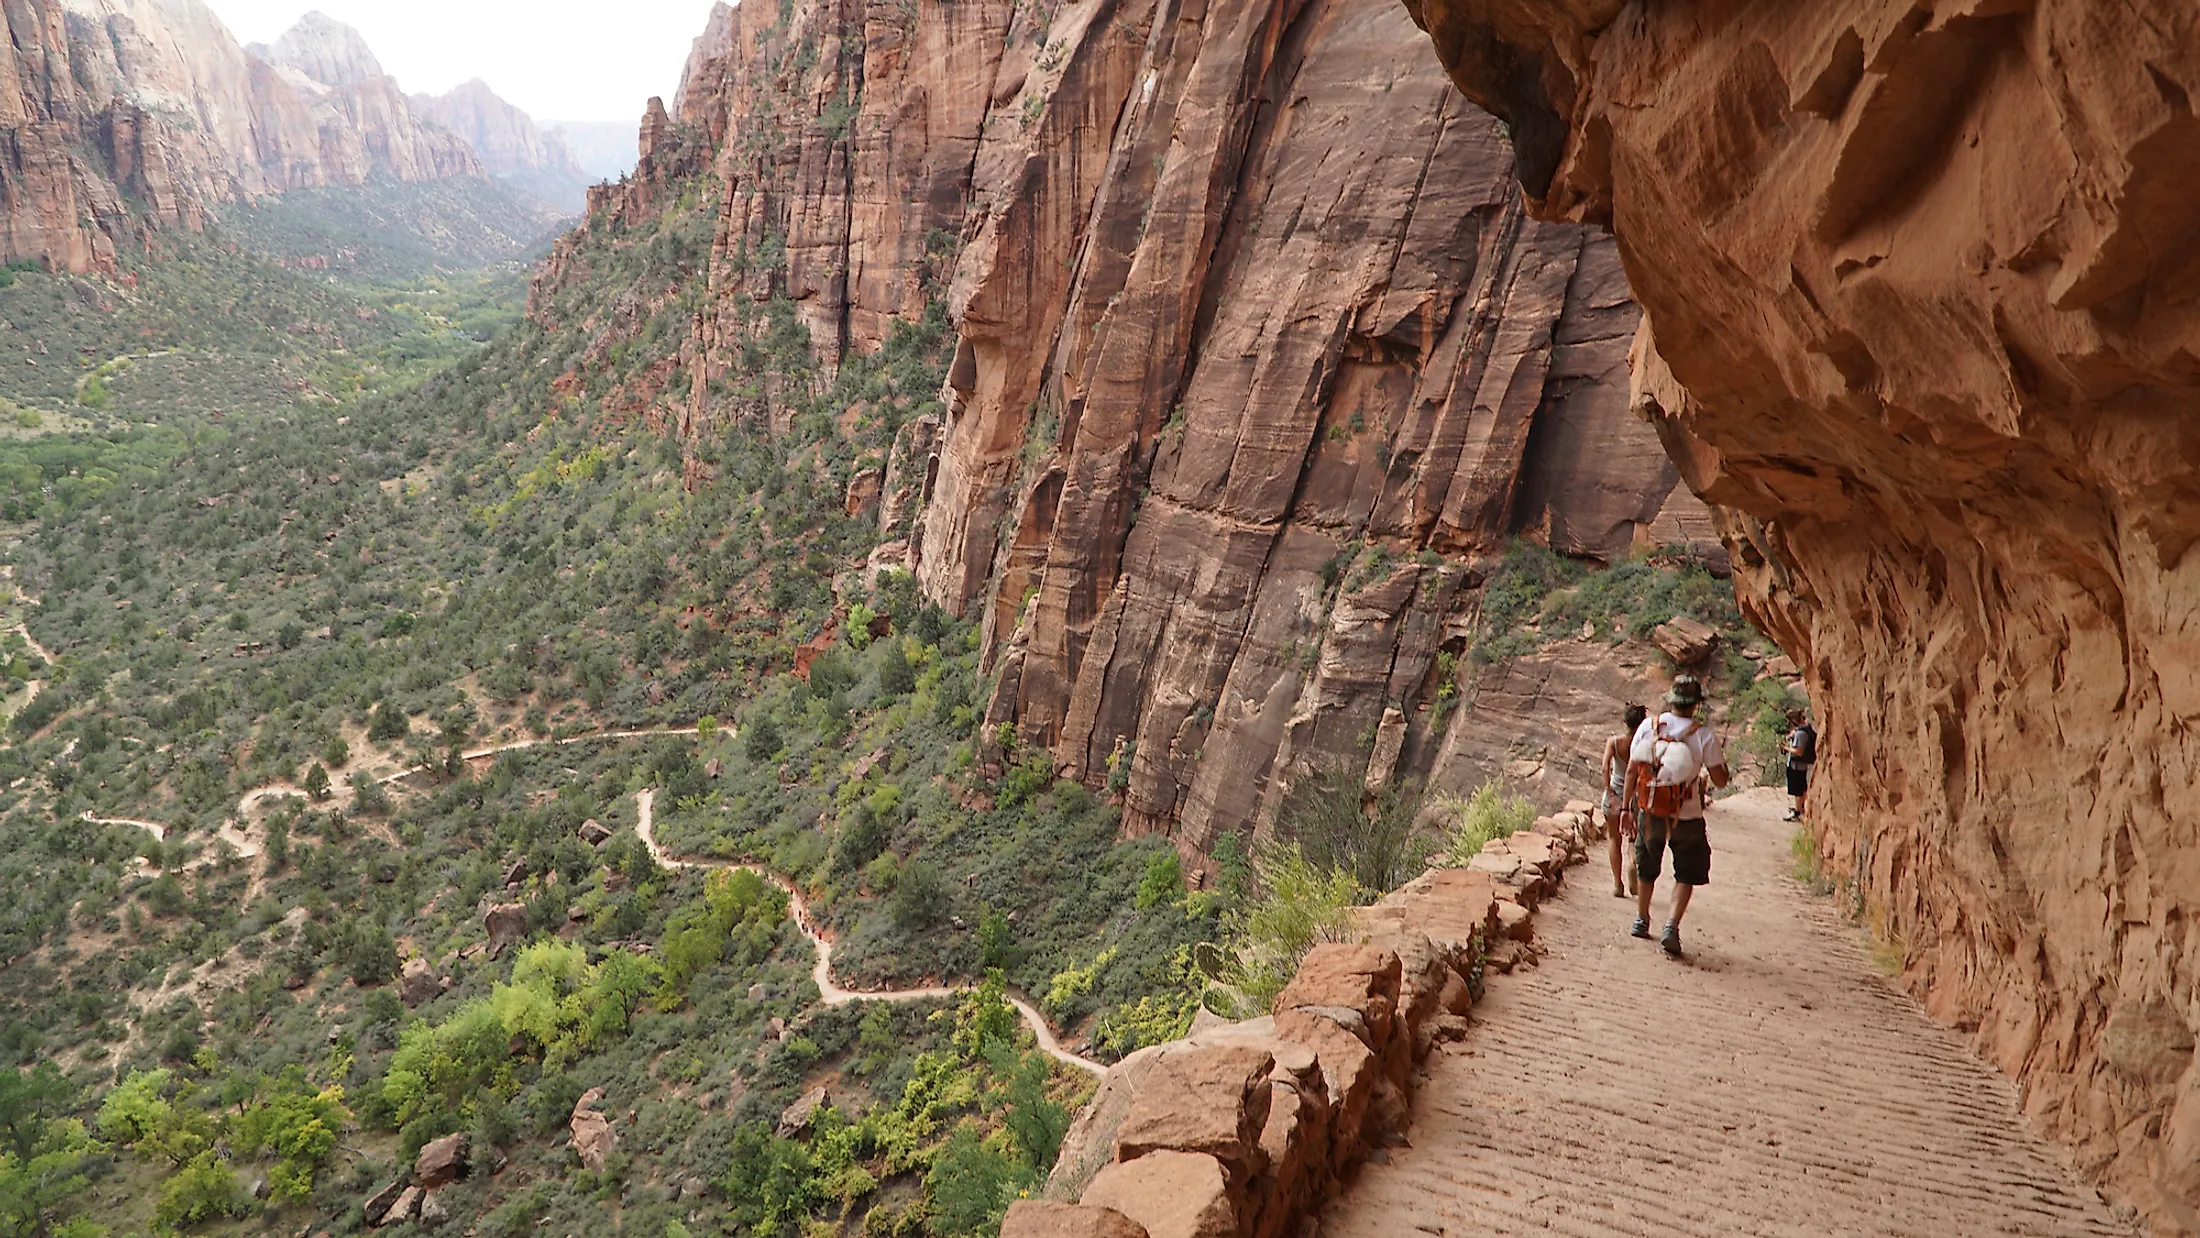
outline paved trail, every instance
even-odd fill
[[[1433,1058],[1415,1106],[1410,1145],[1367,1167],[1323,1218],[1323,1238],[1393,1238],[1398,1235],[1773,1236],[2021,1235],[2048,1238],[2133,1235],[2071,1174],[2059,1150],[2031,1134],[2017,1113],[2013,1086],[1875,974],[1855,930],[1786,877],[1789,826],[1778,821],[1782,797],[1759,790],[1713,809],[1714,883],[1702,891],[1686,925],[1687,960],[1667,961],[1654,944],[1626,937],[1630,904],[1609,898],[1591,863],[1535,921],[1547,954],[1540,967],[1493,979],[1468,1039]]]

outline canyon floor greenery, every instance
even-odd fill
[[[733,417],[685,442],[661,428],[700,298],[716,190],[699,180],[647,225],[589,228],[582,279],[552,291],[526,320],[513,270],[301,272],[215,236],[180,239],[113,281],[19,272],[0,296],[11,331],[0,338],[0,502],[19,626],[0,639],[9,716],[0,779],[0,987],[0,1236],[361,1230],[362,1204],[437,1136],[468,1132],[474,1172],[442,1195],[456,1222],[478,1233],[982,1234],[1043,1177],[1090,1079],[1033,1051],[1003,993],[1027,993],[1086,1052],[1106,1060],[1183,1033],[1198,1006],[1250,1014],[1342,905],[1371,898],[1431,857],[1518,825],[1521,803],[1496,799],[1416,840],[1419,805],[1317,796],[1285,823],[1309,847],[1227,859],[1220,889],[1187,891],[1167,840],[1122,841],[1110,797],[1053,778],[1049,756],[979,727],[988,689],[973,627],[923,603],[907,575],[858,572],[879,531],[843,501],[852,476],[881,462],[902,423],[934,409],[951,338],[937,298],[871,354],[822,368],[786,301],[755,302],[735,390],[773,392],[774,413]],[[1522,547],[1492,589],[1488,657],[1593,620],[1645,627],[1679,612],[1738,624],[1708,576],[1652,561],[1595,571]],[[850,988],[975,981],[969,993],[932,1002],[822,1006],[784,896],[760,879],[658,867],[632,827],[645,788],[670,853],[758,862],[802,887]],[[600,1087],[620,1144],[601,1170],[579,1169],[562,1136],[579,1097]],[[525,938],[495,958],[480,952],[486,904],[521,904]],[[778,1119],[819,1084],[829,1099],[800,1131]],[[629,307],[615,336],[588,324],[611,302]],[[408,961],[446,982],[397,993]]]

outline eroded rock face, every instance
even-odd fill
[[[463,138],[416,118],[393,80],[384,75],[355,32],[316,14],[262,55],[247,54],[202,0],[21,0],[0,6],[8,38],[0,44],[0,259],[35,259],[72,272],[112,268],[117,241],[127,241],[145,223],[196,228],[221,206],[296,187],[483,175],[481,163]]]
[[[1159,0],[1072,0],[1046,16],[1004,0],[923,0],[901,7],[804,0],[787,8],[720,6],[690,56],[679,96],[645,116],[636,175],[593,192],[594,218],[615,225],[663,209],[669,184],[709,170],[724,184],[706,304],[679,362],[692,387],[677,406],[637,409],[697,436],[730,419],[784,417],[768,387],[722,380],[757,335],[756,307],[783,296],[827,366],[874,347],[942,289],[958,340],[943,414],[911,422],[878,464],[882,547],[868,568],[910,567],[936,602],[981,619],[1000,681],[985,724],[1010,723],[1069,776],[1120,792],[1132,832],[1169,831],[1196,872],[1218,837],[1271,823],[1290,777],[1318,762],[1357,761],[1372,782],[1429,773],[1464,744],[1444,679],[1469,641],[1487,561],[1517,534],[1592,557],[1709,535],[1709,517],[1626,400],[1627,352],[1638,322],[1613,243],[1593,229],[1529,218],[1501,128],[1418,55],[1409,17],[1385,0],[1238,0],[1187,9]],[[533,304],[543,319],[582,251],[570,242],[553,254]],[[627,311],[596,315],[608,333]]]
[[[479,157],[487,174],[507,180],[562,207],[579,210],[585,199],[585,188],[595,179],[582,169],[563,137],[555,132],[545,133],[526,112],[498,96],[485,82],[476,77],[439,96],[413,95],[409,101],[416,114],[461,137]]]
[[[1413,0],[1410,6],[1465,93],[1511,119],[1522,179],[1540,216],[1609,223],[1656,336],[1644,338],[1641,397],[1694,489],[1720,506],[1745,605],[1803,669],[1824,721],[1812,813],[1829,867],[1860,882],[1928,1006],[2024,1083],[2028,1110],[2079,1149],[2081,1163],[2168,1233],[2200,1229],[2200,1074],[2191,1057],[2200,944],[2186,929],[2200,896],[2196,653],[2199,424],[2186,415],[2200,385],[2200,277],[2191,235],[2200,225],[2199,13],[2188,4],[1779,2],[1531,5],[1508,0]]]
[[[602,1171],[610,1154],[617,1147],[617,1137],[608,1117],[595,1108],[603,1099],[603,1088],[590,1088],[577,1102],[569,1120],[572,1147],[584,1168],[596,1172]]]
[[[1439,654],[1461,652],[1479,589],[1479,559],[1527,529],[1572,552],[1613,555],[1650,536],[1675,488],[1641,426],[1625,416],[1618,340],[1636,321],[1614,251],[1588,232],[1526,219],[1497,125],[1457,97],[1433,65],[1398,57],[1404,14],[1386,4],[1318,3],[1212,7],[1180,37],[1147,40],[1122,73],[1094,43],[1089,91],[1138,83],[1104,162],[1079,129],[1042,130],[963,255],[955,291],[965,357],[915,558],[925,588],[952,608],[980,610],[1003,669],[988,725],[1011,721],[1072,777],[1121,786],[1132,831],[1169,830],[1196,867],[1219,836],[1271,822],[1291,771],[1335,759],[1363,762],[1370,782],[1428,769],[1444,741]],[[1049,258],[1082,214],[1081,261],[1066,269]]]

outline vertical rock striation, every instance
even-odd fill
[[[722,389],[769,301],[804,328],[825,365],[874,348],[943,289],[958,338],[944,415],[909,426],[881,466],[882,562],[908,566],[941,605],[981,617],[999,676],[987,733],[1006,722],[1070,776],[1122,793],[1131,830],[1171,832],[1196,867],[1219,835],[1270,821],[1291,771],[1344,759],[1375,781],[1448,767],[1463,781],[1478,767],[1444,679],[1469,641],[1487,559],[1521,533],[1582,556],[1612,557],[1709,522],[1627,399],[1627,356],[1639,318],[1608,236],[1527,212],[1502,127],[1455,91],[1401,9],[1378,0],[1075,0],[1069,3],[812,0],[785,8],[720,6],[695,44],[673,105],[651,104],[635,175],[592,192],[593,228],[664,211],[672,186],[709,172],[720,202],[708,298],[682,360],[693,387],[675,416],[693,434],[724,418],[765,413],[772,393]],[[537,293],[563,287],[579,246],[554,253]]]
[[[76,272],[106,268],[143,223],[196,228],[221,207],[298,187],[483,175],[482,163],[461,137],[419,119],[353,30],[314,13],[262,55],[248,54],[201,0],[10,0],[0,6],[8,38],[0,44],[0,260],[33,259]]]
[[[2200,1233],[2200,953],[2195,731],[2200,429],[2186,412],[2200,394],[2200,281],[2191,234],[2200,224],[2200,10],[2167,0],[2108,6],[2061,0],[2008,3],[1518,3],[1513,0],[1413,0],[1412,9],[1465,93],[1509,118],[1535,213],[1610,225],[1656,334],[1641,394],[1693,487],[1720,506],[1745,604],[1806,670],[1826,725],[1815,819],[1825,859],[1857,880],[1925,1002],[2025,1085],[2028,1107],[2161,1233]]]

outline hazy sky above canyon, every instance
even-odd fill
[[[360,30],[383,66],[409,93],[441,93],[468,79],[480,76],[501,96],[541,120],[638,120],[650,95],[671,96],[690,45],[706,24],[713,0],[367,0],[207,0],[241,43],[271,42],[305,13],[316,9]]]

